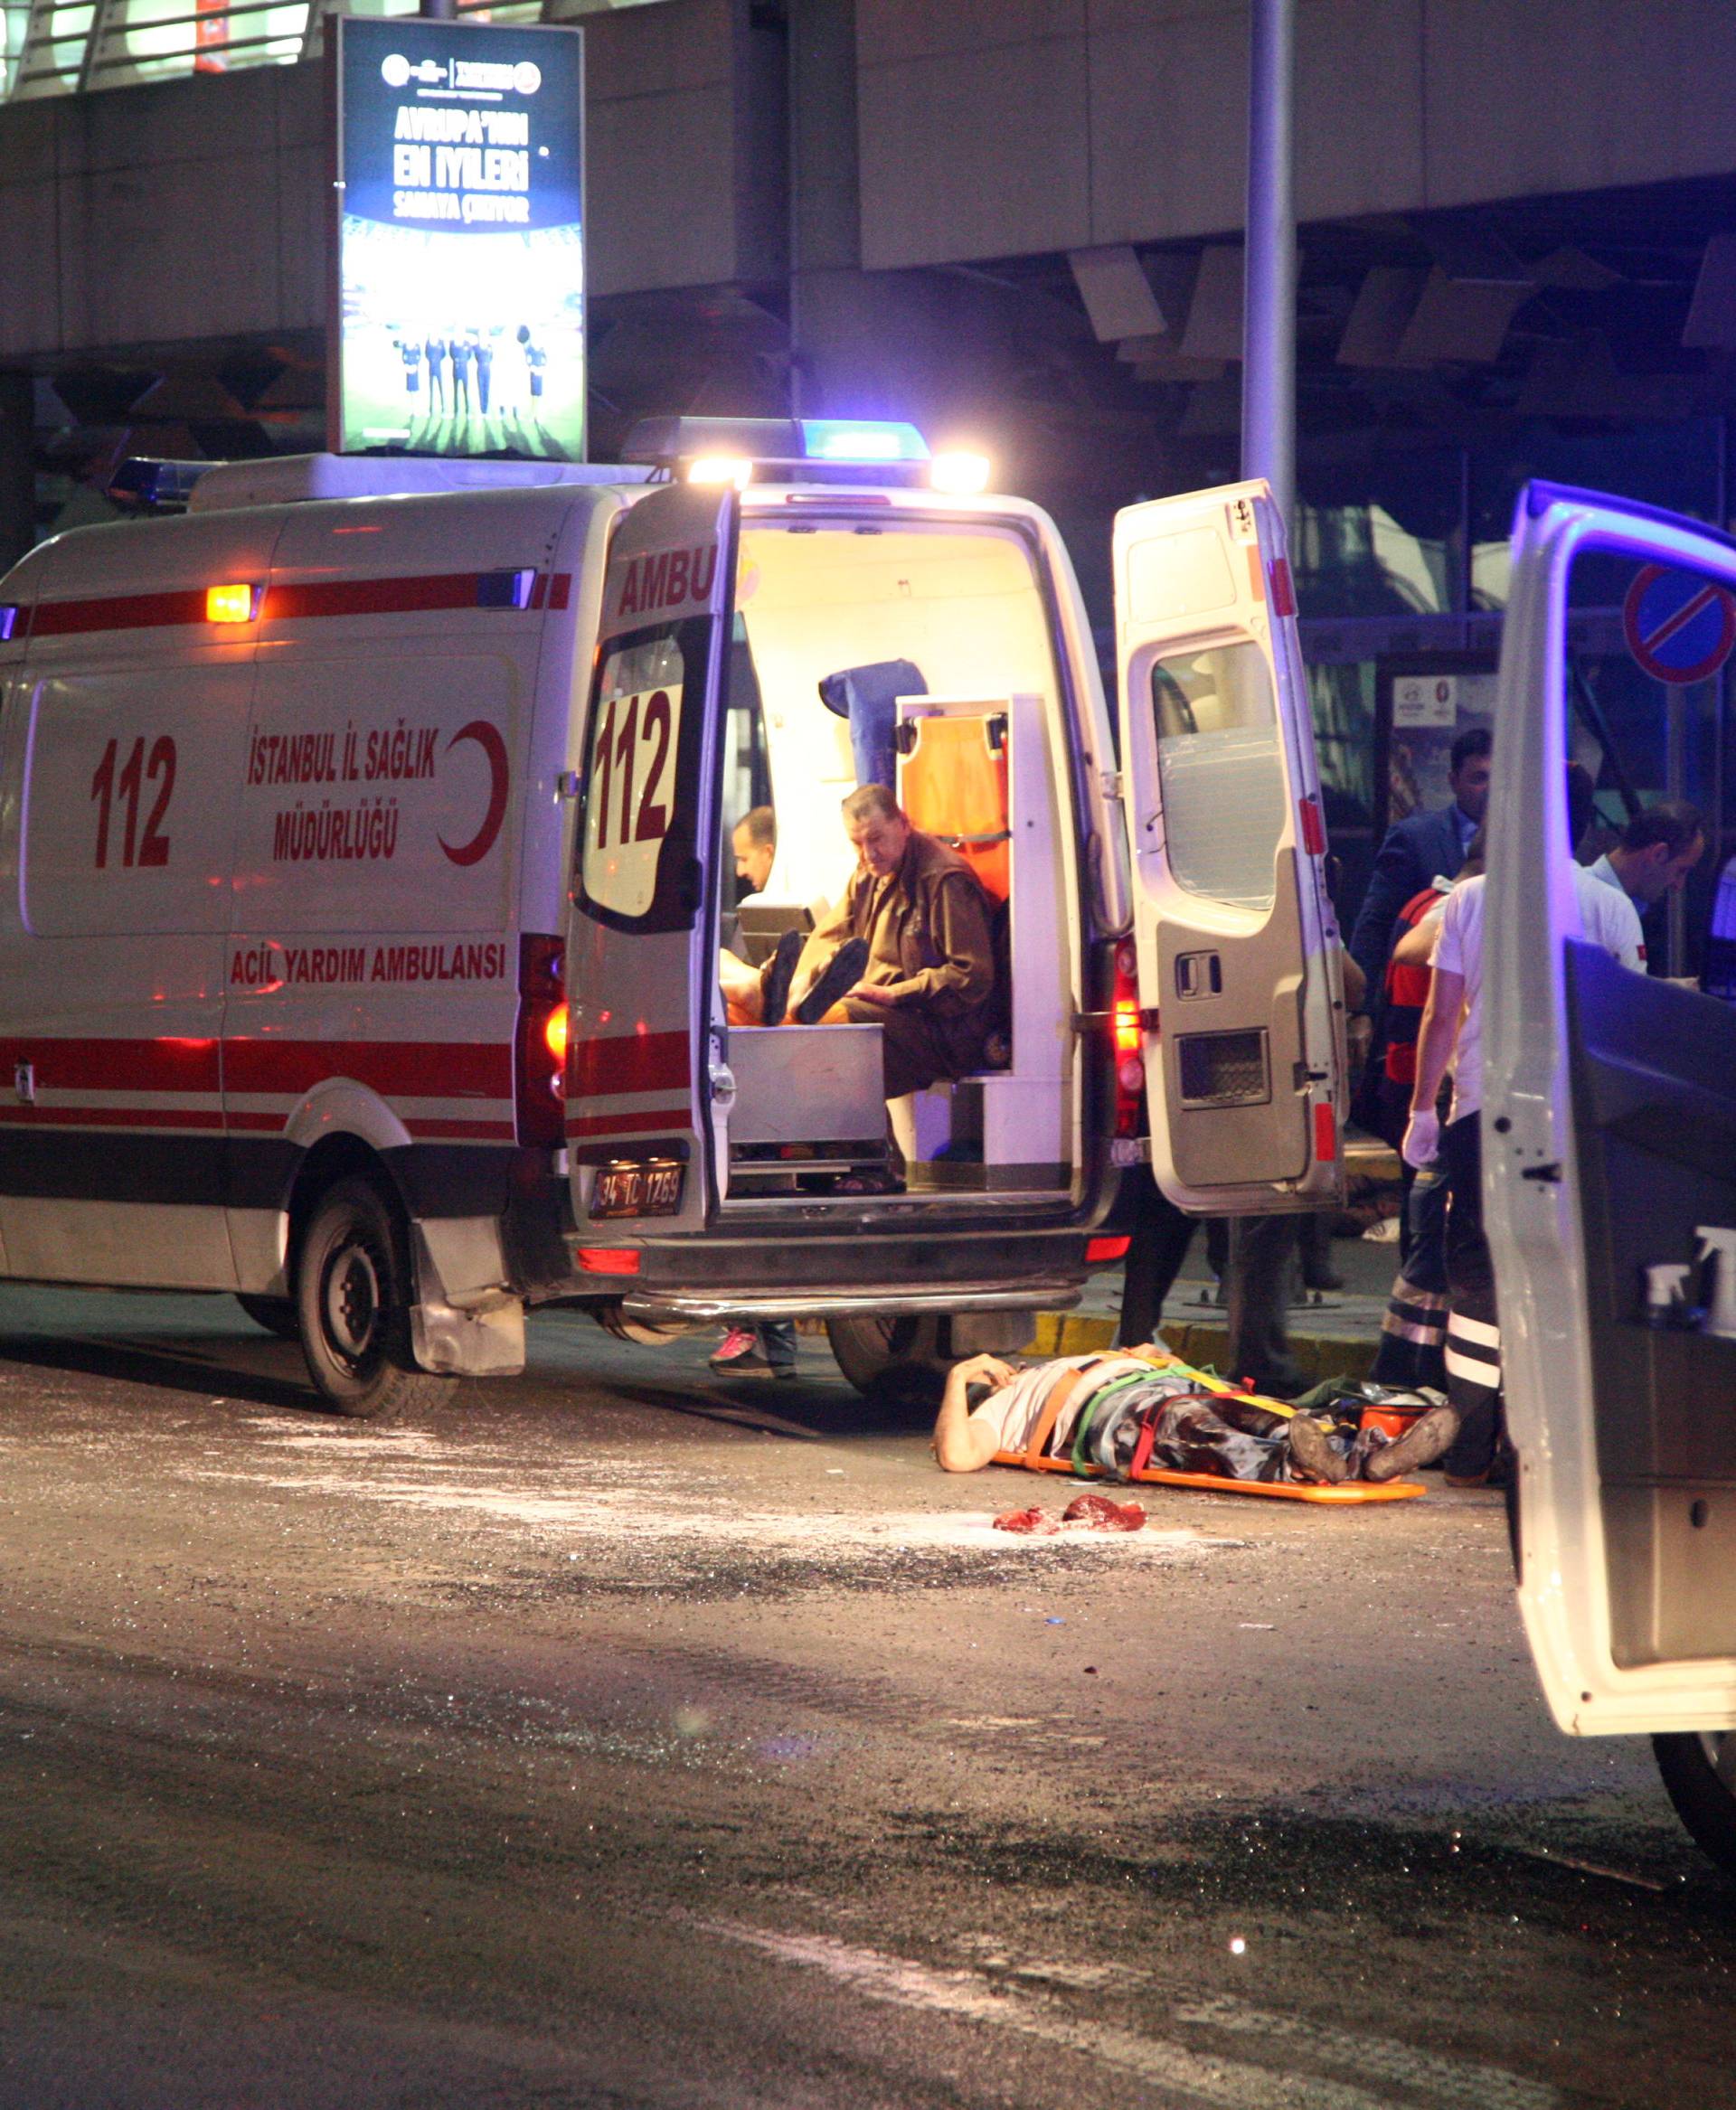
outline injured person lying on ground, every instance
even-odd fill
[[[1316,1414],[1228,1389],[1213,1390],[1157,1343],[1063,1358],[1024,1367],[985,1354],[958,1363],[949,1372],[931,1444],[938,1462],[946,1472],[976,1472],[1003,1455],[1071,1458],[1075,1467],[1126,1479],[1151,1468],[1244,1481],[1293,1481],[1331,1485],[1356,1479],[1382,1484],[1432,1463],[1447,1450],[1458,1432],[1458,1418],[1448,1406],[1428,1408],[1397,1437],[1333,1411]]]
[[[938,839],[912,827],[889,788],[868,784],[843,800],[843,824],[860,862],[841,904],[806,941],[788,932],[770,960],[757,972],[725,954],[721,972],[733,1022],[810,1024],[828,1021],[882,1025],[885,1097],[893,1099],[942,1079],[965,1077],[980,1064],[994,1020],[995,972],[988,898],[967,862]]]

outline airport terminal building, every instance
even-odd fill
[[[1230,479],[1237,474],[1248,9],[1240,0],[533,0],[459,4],[476,20],[583,22],[590,451],[609,460],[637,418],[660,411],[895,417],[992,455],[998,485],[1035,498],[1059,521],[1106,634],[1109,517],[1129,501]],[[1736,13],[1709,0],[1298,0],[1298,500],[1292,541],[1331,829],[1353,909],[1372,843],[1409,799],[1438,800],[1449,741],[1489,709],[1514,491],[1533,476],[1604,488],[1729,525],[1730,416],[1736,378]],[[109,507],[102,488],[126,454],[222,457],[304,451],[325,445],[332,174],[326,0],[5,0],[0,16],[0,560]],[[1639,692],[1615,607],[1574,614],[1580,736],[1607,790],[1694,798],[1721,828],[1699,899],[1735,843],[1723,673],[1679,689],[1667,736],[1637,732]]]

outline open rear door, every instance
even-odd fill
[[[1486,1212],[1497,1289],[1509,1429],[1518,1450],[1521,1603],[1543,1689],[1559,1726],[1574,1733],[1727,1730],[1736,1727],[1736,1343],[1705,1330],[1691,1309],[1663,1308],[1674,1268],[1690,1308],[1717,1291],[1694,1267],[1707,1229],[1736,1230],[1736,1010],[1718,999],[1628,971],[1582,938],[1571,878],[1564,779],[1570,617],[1626,610],[1629,659],[1618,664],[1626,711],[1652,711],[1660,750],[1670,713],[1701,710],[1694,692],[1736,636],[1736,546],[1699,526],[1590,494],[1533,485],[1518,507],[1498,692],[1486,928],[1483,1142]]]
[[[1339,1192],[1343,1020],[1337,937],[1323,881],[1325,842],[1309,708],[1281,527],[1266,484],[1252,482],[1129,507],[1115,520],[1114,564],[1122,733],[1153,1170],[1165,1195],[1190,1212],[1252,1213],[1316,1208]]]
[[[718,787],[716,754],[732,608],[738,501],[733,487],[683,485],[650,494],[630,510],[615,532],[608,562],[574,832],[567,948],[569,1020],[566,1124],[575,1216],[587,1243],[700,1229],[715,1202],[709,1050]]]

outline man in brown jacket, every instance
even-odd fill
[[[808,939],[796,971],[791,993],[813,987],[852,938],[866,942],[868,965],[842,995],[841,1014],[851,1022],[882,1025],[885,1091],[890,1099],[977,1068],[992,1018],[995,977],[989,899],[965,861],[936,838],[912,827],[887,787],[868,784],[843,801],[843,824],[861,862],[840,904]]]

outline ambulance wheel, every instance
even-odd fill
[[[345,1416],[364,1418],[432,1402],[443,1396],[450,1381],[421,1372],[415,1367],[409,1342],[410,1274],[401,1231],[380,1191],[363,1177],[341,1178],[319,1199],[300,1241],[295,1274],[296,1306],[303,1353],[315,1386],[330,1404]]]
[[[852,1316],[827,1319],[826,1328],[833,1353],[845,1379],[862,1394],[877,1404],[891,1406],[938,1405],[947,1369],[939,1347],[941,1320],[927,1316]]]
[[[1660,1734],[1652,1738],[1655,1756],[1665,1787],[1680,1819],[1700,1847],[1726,1875],[1736,1879],[1736,1731]]]
[[[295,1300],[240,1293],[235,1299],[246,1315],[260,1327],[281,1339],[294,1341],[299,1338],[300,1325]]]

